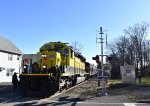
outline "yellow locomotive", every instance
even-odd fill
[[[20,76],[20,85],[23,95],[30,94],[34,92],[34,91],[39,93],[41,95],[47,95],[52,94],[57,91],[60,90],[60,91],[65,88],[67,88],[76,84],[84,80],[86,80],[85,79],[89,73],[86,73],[85,68],[85,63],[86,59],[81,54],[74,51],[73,48],[66,43],[58,42],[50,42],[48,43],[47,43],[42,46],[37,54],[24,54],[23,56],[23,60],[22,64],[23,68],[22,72]]]

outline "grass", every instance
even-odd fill
[[[141,84],[146,84],[150,85],[150,77],[142,77],[141,82],[143,83]],[[108,82],[112,84],[122,83],[122,80],[121,79],[117,79],[113,80],[111,78]],[[137,85],[139,82],[138,77],[136,80]]]
[[[115,80],[110,79],[108,82],[112,84],[122,83],[122,80],[120,79],[113,79]]]
[[[150,85],[150,77],[142,77],[141,82],[143,83],[141,84],[146,84]]]
[[[145,84],[143,85],[147,84],[145,85],[150,85],[150,77],[142,77],[141,80],[141,84]],[[136,82],[136,84],[139,84],[139,79],[137,77]]]

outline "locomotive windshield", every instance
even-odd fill
[[[55,44],[55,48],[56,52],[58,52],[62,54],[63,52],[62,48],[63,50],[63,45],[57,44]]]
[[[46,50],[47,49],[51,49],[51,45],[45,45]]]
[[[59,49],[63,48],[63,45],[57,45],[59,44],[55,45],[56,50],[57,49]]]
[[[62,49],[58,49],[58,50],[55,51],[61,53],[62,53]]]
[[[45,49],[49,51],[50,49],[51,51],[51,45],[45,45]]]

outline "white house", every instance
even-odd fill
[[[21,60],[22,52],[9,40],[1,36],[0,37],[0,83],[3,82],[11,82],[12,80],[12,76],[14,72],[20,73]]]

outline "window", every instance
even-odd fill
[[[13,59],[13,55],[12,54],[8,54],[8,61],[12,61]]]
[[[56,50],[57,49],[59,49],[63,48],[63,45],[55,45]]]
[[[4,67],[0,67],[0,72],[4,70],[6,69]]]
[[[7,71],[6,76],[12,76],[15,69],[12,69],[8,68]]]
[[[19,56],[17,56],[17,60],[19,60]]]
[[[73,50],[71,49],[70,48],[71,52],[71,58],[73,58]]]
[[[45,49],[49,51],[51,50],[51,45],[45,45]]]
[[[62,50],[60,49],[58,49],[57,52],[62,53]]]
[[[67,48],[64,49],[64,54],[67,55],[69,54],[69,52]]]

